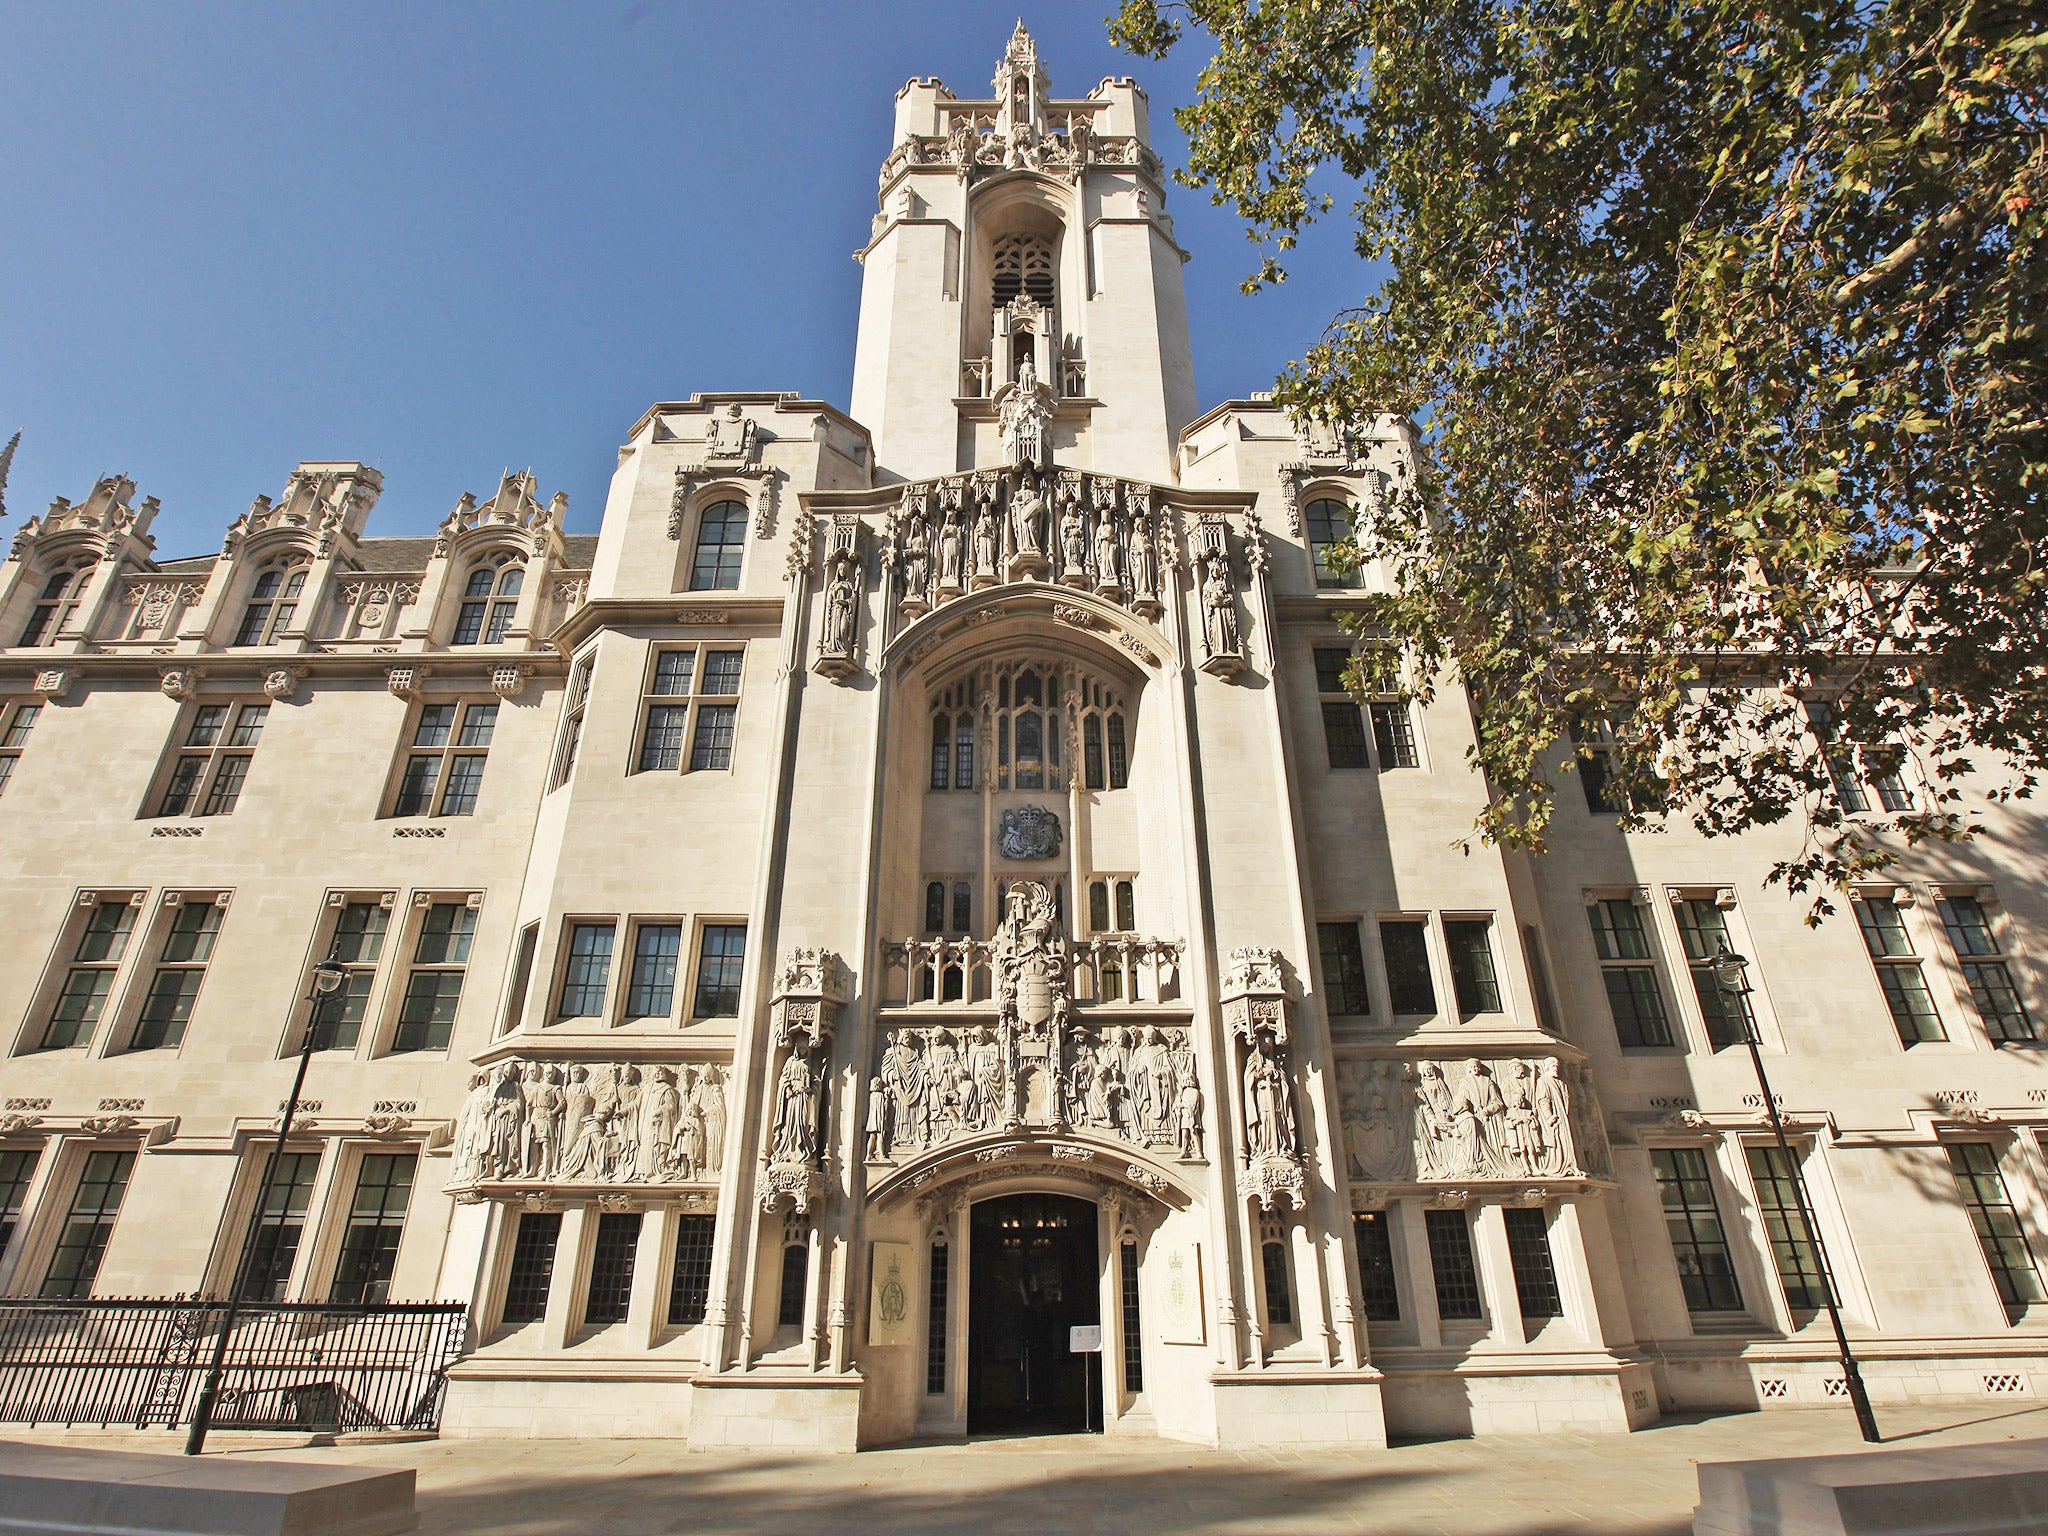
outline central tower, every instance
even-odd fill
[[[1162,481],[1173,480],[1175,442],[1196,413],[1180,249],[1164,212],[1163,167],[1149,145],[1146,98],[1130,78],[1106,79],[1083,100],[1053,100],[1034,42],[1019,23],[997,68],[990,99],[962,101],[937,79],[912,79],[897,96],[894,145],[882,168],[879,211],[861,260],[865,267],[851,411],[872,433],[884,481],[916,479],[1028,460]]]

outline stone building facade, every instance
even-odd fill
[[[217,555],[160,560],[136,486],[116,475],[22,527],[0,579],[0,1019],[5,1025],[0,1291],[55,1297],[223,1290],[253,1241],[252,1296],[468,1301],[472,1336],[447,1388],[449,1434],[689,1436],[698,1445],[847,1447],[986,1428],[1094,1428],[1226,1443],[1380,1442],[1387,1434],[1635,1428],[1672,1409],[1828,1404],[1842,1390],[1734,1009],[1702,967],[1724,941],[1752,958],[1752,1008],[1877,1402],[2033,1400],[2044,1382],[2042,993],[2030,955],[2048,919],[2030,816],[2000,811],[1983,841],[1923,851],[1816,931],[1765,877],[1796,833],[1622,835],[1597,793],[1561,809],[1548,857],[1452,849],[1481,805],[1467,703],[1448,686],[1426,707],[1349,699],[1339,681],[1358,589],[1321,559],[1357,508],[1413,472],[1405,424],[1305,430],[1259,397],[1196,411],[1178,247],[1139,88],[1122,78],[1059,100],[1020,27],[984,100],[918,78],[900,92],[865,268],[851,411],[785,394],[702,394],[652,406],[626,437],[598,536],[572,537],[530,474],[460,501],[432,539],[368,536],[380,476],[363,463],[308,463],[231,525]],[[293,1144],[259,1212],[261,1165],[309,1019],[319,1038]],[[310,967],[332,955],[348,979],[312,1017]],[[1873,805],[1916,790],[1843,761]]]

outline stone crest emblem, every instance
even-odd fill
[[[1003,810],[998,831],[999,850],[1003,858],[1024,861],[1046,860],[1058,857],[1061,849],[1061,823],[1054,812],[1038,805]]]

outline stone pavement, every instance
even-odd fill
[[[668,1441],[420,1441],[256,1450],[248,1437],[218,1437],[223,1454],[417,1469],[422,1536],[488,1533],[527,1536],[654,1536],[690,1532],[800,1533],[804,1536],[900,1536],[944,1532],[1015,1536],[1021,1533],[1372,1533],[1376,1536],[1679,1536],[1690,1531],[1698,1461],[1835,1453],[1863,1448],[1845,1409],[1675,1417],[1633,1435],[1558,1435],[1412,1443],[1381,1451],[1213,1451],[1154,1439],[1067,1437],[920,1444],[839,1457],[696,1455]],[[2048,1410],[1899,1409],[1879,1411],[1888,1446],[1921,1446],[2048,1437]],[[167,1436],[91,1437],[91,1443],[165,1449]],[[12,1437],[82,1442],[86,1436],[22,1435]]]

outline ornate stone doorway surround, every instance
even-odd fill
[[[1152,1431],[1124,1380],[1120,1262],[1126,1243],[1139,1255],[1162,1221],[1172,1213],[1198,1209],[1203,1199],[1181,1170],[1106,1140],[1080,1135],[1024,1137],[995,1135],[976,1142],[950,1144],[895,1171],[869,1191],[868,1208],[878,1215],[913,1216],[923,1263],[937,1247],[947,1251],[944,1328],[927,1332],[918,1345],[917,1380],[927,1382],[934,1348],[939,1351],[938,1391],[926,1393],[916,1421],[919,1435],[968,1434],[969,1364],[973,1333],[970,1298],[974,1264],[972,1209],[983,1202],[1021,1194],[1060,1195],[1090,1203],[1097,1212],[1095,1247],[1102,1353],[1094,1379],[1096,1425],[1110,1433]]]

